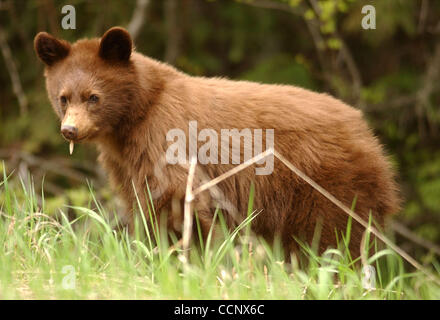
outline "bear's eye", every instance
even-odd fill
[[[90,96],[88,100],[90,103],[97,103],[99,101],[99,97],[97,95],[94,94],[90,95]]]
[[[60,102],[62,106],[65,106],[67,103],[67,98],[65,96],[61,96],[60,98]]]

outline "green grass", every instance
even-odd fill
[[[303,253],[298,257],[284,258],[280,245],[268,245],[262,240],[251,237],[249,226],[257,213],[252,212],[253,193],[250,196],[248,218],[235,230],[231,232],[226,228],[220,212],[216,212],[216,219],[225,237],[215,240],[210,236],[205,244],[195,239],[187,261],[181,249],[172,247],[177,238],[159,233],[156,219],[138,219],[134,235],[130,236],[124,231],[114,231],[108,218],[109,214],[90,191],[92,200],[88,206],[80,207],[60,208],[57,215],[47,213],[43,194],[36,194],[31,183],[23,183],[13,175],[8,178],[4,172],[0,183],[0,299],[439,299],[440,288],[421,273],[410,271],[401,258],[386,248],[369,257],[369,263],[376,268],[376,290],[367,290],[363,288],[360,262],[351,259],[346,247],[349,237],[349,229],[341,239],[339,249],[330,249],[320,256],[307,246],[303,246]],[[438,275],[440,265],[433,259],[427,267]],[[76,213],[76,218],[70,221],[65,213],[68,209]],[[153,209],[144,216],[154,217]]]

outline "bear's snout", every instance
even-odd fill
[[[62,135],[68,140],[74,140],[77,138],[78,134],[78,130],[76,127],[69,125],[62,125],[61,130]]]

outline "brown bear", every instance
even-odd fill
[[[199,154],[194,187],[227,171],[271,146],[348,207],[355,201],[355,211],[368,222],[370,212],[375,222],[382,225],[386,216],[397,212],[399,208],[398,190],[392,168],[380,144],[364,120],[361,112],[326,94],[317,93],[290,85],[270,85],[244,81],[189,76],[168,65],[149,58],[135,51],[129,33],[121,27],[110,28],[100,39],[84,39],[71,44],[41,31],[35,38],[34,43],[38,57],[45,63],[46,86],[53,108],[61,120],[61,133],[71,143],[94,142],[100,154],[99,161],[108,172],[112,186],[118,191],[128,210],[121,216],[131,231],[138,197],[148,219],[148,191],[152,194],[155,215],[159,218],[159,212],[167,212],[167,227],[179,233],[182,229],[183,203],[188,173],[189,156]],[[252,223],[252,231],[270,240],[279,235],[287,251],[297,249],[296,237],[310,242],[318,223],[321,229],[320,250],[336,245],[336,232],[345,232],[348,216],[272,156],[273,168],[266,161],[267,174],[255,174],[264,162],[251,166],[198,195],[194,204],[205,237],[211,225],[216,208],[220,208],[225,215],[227,224],[232,228],[246,217],[251,185],[255,187],[253,209],[261,211]],[[354,254],[359,254],[359,246],[364,229],[360,224],[353,222],[350,245]],[[234,142],[229,146],[232,131],[240,134],[234,143],[266,141],[255,145],[253,154],[246,143],[233,151]],[[180,139],[185,144],[182,150],[176,143]]]

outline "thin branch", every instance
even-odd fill
[[[224,180],[228,178],[245,169],[251,165],[274,153],[272,149],[267,149],[266,151],[250,159],[228,171],[206,183],[200,186],[192,192],[192,198],[189,198],[191,202],[195,196],[200,193],[214,186]]]
[[[16,65],[12,56],[11,51],[6,39],[5,33],[0,25],[0,48],[2,52],[9,75],[11,79],[14,94],[15,94],[18,100],[19,105],[20,109],[20,114],[23,115],[27,113],[28,109],[28,101],[22,87],[19,75],[17,69]]]
[[[361,91],[363,84],[361,74],[353,57],[349,48],[337,31],[333,35],[340,41],[341,45],[340,51],[344,60],[352,80],[353,81],[354,97],[357,101],[358,105],[361,101]]]
[[[60,161],[53,161],[46,159],[40,158],[24,151],[10,150],[4,149],[0,149],[0,159],[3,158],[13,157],[17,159],[26,163],[30,167],[34,166],[39,168],[45,171],[54,173],[68,178],[74,180],[81,182],[87,181],[87,176],[78,170],[76,170],[70,166],[63,166]]]
[[[391,228],[396,232],[402,235],[410,240],[415,243],[431,251],[440,256],[440,247],[433,243],[419,236],[413,232],[404,225],[396,221],[392,221],[391,224]]]
[[[192,183],[195,167],[195,159],[192,159],[192,161],[188,178],[186,199],[185,205],[194,200],[194,196],[201,192],[202,192],[255,163],[268,155],[272,154],[299,177],[307,183],[322,195],[365,228],[367,232],[370,232],[419,271],[420,271],[433,281],[440,285],[440,279],[432,274],[429,270],[426,269],[418,262],[402,249],[395,244],[377,229],[364,220],[362,217],[349,208],[327,191],[275,150],[269,149],[251,159],[204,184],[192,192]],[[186,210],[185,215],[191,216],[189,215]]]
[[[428,15],[429,9],[429,0],[422,0],[421,2],[421,6],[420,10],[418,28],[417,26],[418,32],[419,34],[423,33],[424,29],[425,31],[426,20]]]
[[[181,31],[181,27],[178,22],[179,10],[178,4],[178,0],[166,0],[164,6],[165,12],[165,16],[167,31],[166,51],[165,56],[165,61],[171,64],[174,64],[179,55],[180,47]]]
[[[426,269],[406,252],[396,245],[378,230],[374,227],[370,225],[365,221],[357,214],[342,203],[326,190],[319,185],[285,158],[274,149],[274,155],[280,160],[291,170],[320,193],[343,211],[350,216],[379,239],[413,266],[417,269],[423,273],[433,281],[440,285],[440,279],[432,274],[431,272]]]
[[[247,2],[239,2],[253,6],[268,9],[274,9],[283,11],[303,17],[303,19],[307,27],[313,41],[323,76],[329,87],[336,91],[337,90],[332,80],[332,68],[327,60],[325,40],[320,31],[320,22],[317,18],[309,19],[304,18],[304,14],[307,8],[302,4],[294,7],[286,3],[277,2],[265,0],[255,0]],[[336,31],[331,35],[336,38],[341,44],[340,53],[350,75],[353,86],[353,96],[359,107],[363,107],[360,100],[360,94],[362,86],[362,78],[354,59],[347,45]],[[313,9],[318,17],[320,16],[320,9],[318,4],[315,0],[310,0],[310,5]]]
[[[360,96],[362,85],[362,80],[361,75],[349,48],[338,32],[332,32],[332,36],[340,42],[341,46],[339,51],[344,62],[346,66],[352,80],[353,86],[353,91],[354,97],[359,105],[360,101]],[[316,0],[309,0],[310,3],[316,15],[319,17],[321,16],[321,8]]]
[[[190,239],[191,241],[192,230],[193,216],[191,208],[191,203],[194,198],[193,196],[192,189],[194,177],[195,170],[197,162],[196,158],[191,158],[191,161],[188,176],[186,188],[185,200],[184,209],[183,247],[186,259],[188,258]],[[187,259],[184,261],[189,261]]]
[[[266,0],[255,0],[245,3],[253,6],[268,9],[272,9],[284,11],[298,16],[302,17],[312,38],[316,51],[319,63],[321,67],[321,71],[326,82],[331,88],[332,85],[330,67],[325,55],[326,46],[325,45],[325,41],[323,38],[319,29],[319,22],[315,19],[305,19],[304,16],[306,9],[302,4],[296,7],[293,7],[286,3],[275,2]]]
[[[135,9],[134,9],[132,17],[127,27],[127,29],[131,35],[134,41],[136,39],[139,34],[141,29],[145,22],[145,18],[146,10],[150,2],[150,0],[137,0],[136,3]]]

